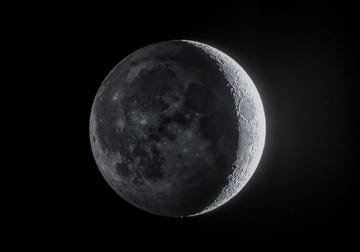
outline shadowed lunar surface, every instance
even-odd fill
[[[205,213],[221,205],[237,194],[250,178],[258,165],[264,144],[265,136],[265,118],[260,98],[252,81],[241,67],[229,57],[216,49],[201,43],[190,41],[165,41],[139,49],[121,61],[108,75],[101,86],[94,100],[90,120],[90,135],[92,150],[99,169],[108,183],[120,196],[133,205],[150,213],[166,216],[189,216]]]

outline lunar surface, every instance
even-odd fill
[[[136,51],[125,58],[113,68],[100,87],[93,102],[90,119],[90,138],[93,155],[104,178],[114,191],[129,203],[143,210],[157,215],[179,217],[198,215],[208,212],[222,205],[236,195],[250,179],[258,164],[263,150],[265,139],[265,118],[261,99],[251,79],[241,67],[231,58],[213,47],[193,41],[180,40],[161,42],[147,46]]]

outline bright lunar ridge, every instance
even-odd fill
[[[93,102],[90,119],[90,136],[92,151],[97,164],[104,178],[117,194],[131,204],[143,210],[157,215],[179,217],[191,216],[205,213],[217,208],[227,202],[241,190],[253,174],[261,158],[265,140],[265,118],[262,103],[256,88],[249,76],[233,59],[213,47],[194,41],[179,40],[156,43],[137,50],[125,58],[113,68],[100,87]]]

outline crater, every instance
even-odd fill
[[[132,173],[127,164],[117,163],[116,162],[115,169],[118,175],[122,176],[124,178],[129,178],[132,174]]]

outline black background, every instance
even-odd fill
[[[160,246],[171,250],[181,245],[191,249],[191,244],[197,243],[206,248],[223,248],[229,246],[240,249],[260,245],[266,247],[269,243],[309,245],[315,240],[331,246],[335,242],[346,240],[353,234],[355,226],[350,206],[355,199],[355,193],[350,184],[350,105],[349,98],[350,86],[354,81],[349,74],[349,62],[352,52],[349,45],[355,36],[351,5],[280,4],[275,6],[258,2],[230,4],[219,3],[195,4],[169,1],[165,4],[123,3],[108,5],[88,4],[76,6],[46,6],[46,11],[41,11],[42,6],[32,5],[42,14],[34,19],[34,26],[41,26],[44,40],[36,46],[46,48],[47,53],[57,61],[55,79],[61,80],[55,89],[55,96],[59,103],[56,107],[61,115],[54,119],[59,128],[69,129],[71,133],[62,135],[53,143],[57,151],[56,160],[52,164],[62,184],[50,186],[47,198],[54,199],[54,211],[46,215],[49,228],[57,230],[57,224],[65,224],[64,234],[69,234],[76,240],[82,235],[108,236],[108,243],[118,244],[133,243],[134,248],[152,249]],[[154,216],[133,207],[120,198],[107,184],[99,172],[91,153],[88,128],[91,105],[98,88],[109,71],[123,58],[137,49],[148,44],[170,39],[187,39],[203,42],[218,48],[232,57],[247,71],[256,85],[263,101],[267,122],[267,135],[263,157],[252,179],[238,195],[224,206],[205,215],[191,218],[177,219]],[[50,86],[46,92],[54,94]]]

